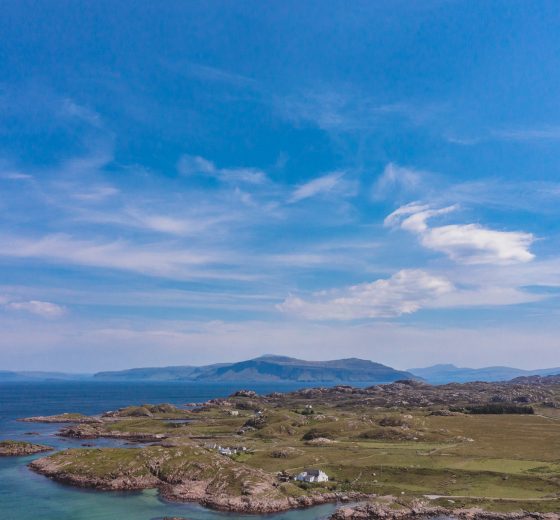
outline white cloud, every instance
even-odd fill
[[[432,175],[426,172],[407,167],[403,167],[393,163],[388,163],[383,172],[378,178],[374,184],[373,189],[373,197],[378,200],[392,196],[392,197],[404,195],[417,192],[422,186],[424,177]]]
[[[290,198],[289,202],[293,203],[321,194],[330,192],[339,182],[344,175],[344,172],[332,172],[332,173],[319,177],[299,186],[299,187],[295,189]]]
[[[267,180],[267,176],[263,171],[255,168],[242,167],[236,168],[219,168],[211,161],[200,156],[189,155],[185,154],[179,160],[177,167],[180,174],[187,176],[203,174],[216,178],[223,182],[233,183],[264,184]]]
[[[530,233],[515,231],[499,231],[486,228],[478,224],[449,225],[432,227],[428,226],[428,220],[433,217],[449,213],[457,209],[456,205],[437,209],[432,209],[427,205],[416,203],[411,203],[396,210],[385,219],[385,225],[391,227],[398,226],[403,229],[417,234],[422,245],[427,248],[444,253],[455,261],[467,264],[482,264],[486,263],[502,265],[530,262],[535,256],[528,250],[534,240],[534,236]]]
[[[365,318],[373,318],[394,317],[415,312],[432,300],[454,290],[453,284],[445,278],[432,275],[421,270],[401,270],[388,279],[380,279],[370,283],[365,283],[351,286],[342,290],[315,293],[311,301],[306,301],[293,295],[288,297],[278,308],[283,311],[308,319],[325,320],[351,320]]]
[[[49,318],[54,318],[62,316],[66,313],[66,309],[63,307],[54,303],[35,300],[30,300],[32,301],[13,302],[6,304],[6,308],[16,311],[23,311]]]

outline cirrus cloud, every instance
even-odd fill
[[[293,203],[322,194],[330,192],[339,182],[344,175],[344,172],[332,172],[332,173],[319,177],[301,185],[294,190],[289,200],[290,203]]]
[[[179,160],[177,167],[180,174],[185,176],[198,175],[206,175],[227,183],[264,184],[267,180],[266,173],[259,169],[247,167],[227,168],[218,168],[215,163],[203,157],[185,154]]]

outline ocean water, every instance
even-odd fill
[[[271,515],[245,515],[218,513],[193,504],[176,504],[162,501],[154,490],[139,492],[101,492],[78,489],[56,483],[29,470],[26,464],[35,457],[0,457],[0,520],[149,520],[166,516],[179,516],[194,520],[231,520],[235,519],[270,520],[315,520],[326,518],[335,509],[335,505],[324,505],[313,508]],[[239,384],[126,383],[91,382],[36,382],[30,383],[0,383],[0,439],[17,439],[47,444],[59,449],[80,446],[80,441],[60,438],[54,435],[61,425],[51,425],[16,422],[17,418],[38,415],[48,415],[66,412],[94,414],[133,404],[169,402],[178,405],[226,396],[240,388]],[[244,386],[262,393],[294,390],[302,384],[253,384]],[[98,446],[119,446],[123,442],[108,439],[93,441]],[[26,435],[26,432],[36,432],[33,436]]]

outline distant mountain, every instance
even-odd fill
[[[0,370],[0,382],[4,382],[37,381],[55,381],[82,380],[91,378],[92,374],[76,374],[56,372],[28,371],[8,371]]]
[[[328,361],[307,361],[281,356],[268,355],[242,362],[195,367],[191,366],[183,366],[152,368],[140,368],[114,372],[101,372],[94,375],[95,379],[110,380],[192,381],[207,382],[279,382],[283,381],[339,383],[374,382],[379,383],[390,382],[401,379],[411,379],[415,377],[408,372],[396,370],[390,367],[370,361],[353,358]]]
[[[560,367],[535,370],[526,370],[515,368],[500,366],[486,367],[477,369],[471,368],[461,368],[451,364],[440,364],[424,368],[412,368],[407,371],[433,384],[443,384],[453,382],[464,383],[462,382],[481,381],[487,382],[502,381],[507,381],[519,377],[540,376],[544,376],[560,374]]]

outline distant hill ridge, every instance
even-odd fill
[[[409,372],[423,379],[432,384],[443,384],[453,382],[459,383],[477,381],[487,382],[508,381],[520,377],[543,376],[556,375],[560,374],[560,367],[532,370],[526,370],[502,366],[494,366],[475,369],[475,368],[458,367],[452,364],[438,364],[433,366],[422,368],[414,368],[408,369]]]
[[[452,364],[440,364],[423,368],[414,368],[407,371],[397,370],[385,365],[367,360],[352,358],[324,361],[309,361],[278,355],[265,355],[257,358],[235,363],[222,363],[203,366],[178,366],[137,368],[119,371],[100,372],[96,374],[77,374],[57,372],[23,371],[0,370],[0,382],[39,381],[85,381],[89,380],[106,381],[159,381],[212,382],[289,382],[337,384],[366,382],[375,383],[390,383],[400,379],[421,379],[431,384],[462,383],[476,381],[490,382],[501,381],[509,381],[516,378],[542,377],[560,375],[560,367],[534,370],[526,370],[502,366],[475,368],[458,367]]]
[[[254,359],[233,363],[202,366],[183,366],[140,368],[110,372],[101,372],[94,375],[94,379],[113,380],[191,381],[210,382],[230,381],[261,382],[277,382],[282,381],[335,383],[356,382],[390,382],[402,379],[415,379],[414,375],[408,372],[396,370],[380,363],[354,358],[325,361],[307,361],[284,356],[266,355]]]

